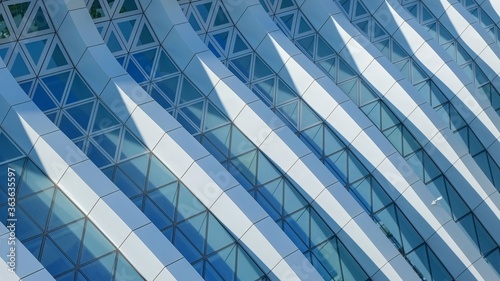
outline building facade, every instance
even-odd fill
[[[73,0],[0,0],[0,218],[1,280],[418,280],[500,280],[500,2],[490,0]]]

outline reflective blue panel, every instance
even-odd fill
[[[55,44],[57,45],[55,46],[52,54],[47,65],[47,69],[50,69],[63,66],[68,64],[68,62],[65,57],[60,47],[59,48],[59,44]]]
[[[86,84],[82,79],[79,74],[75,74],[72,84],[67,97],[66,104],[72,104],[70,103],[81,101],[89,98],[94,97],[94,96]]]
[[[42,10],[42,8],[39,8],[36,13],[35,17],[34,17],[29,29],[28,28],[28,33],[29,33],[46,30],[49,29],[49,25],[47,20]]]
[[[45,39],[36,41],[32,42],[29,42],[24,44],[30,55],[35,64],[38,64],[39,61],[46,44],[47,40],[48,39]]]
[[[64,72],[53,75],[44,77],[41,79],[47,87],[51,93],[56,99],[57,101],[62,102],[62,98],[71,72]]]
[[[18,77],[30,74],[30,71],[27,66],[26,62],[25,62],[20,54],[17,54],[16,58],[15,58],[10,70],[10,71],[14,77]]]

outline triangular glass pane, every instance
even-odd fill
[[[359,106],[361,106],[358,99],[358,79],[354,79],[343,83],[339,83],[338,85],[343,92],[355,103]]]
[[[360,85],[359,94],[359,106],[363,106],[374,101],[379,99],[377,95],[364,83],[366,82],[361,81]]]
[[[50,233],[49,234],[50,238],[57,243],[59,247],[63,250],[65,254],[69,256],[73,263],[77,263],[80,246],[80,243],[82,238],[84,226],[84,220],[80,220]]]
[[[296,14],[287,14],[289,15],[280,16],[279,18],[280,20],[286,28],[287,28],[288,32],[292,32],[292,27],[294,23],[295,15]]]
[[[335,83],[336,81],[336,61],[337,61],[336,57],[332,57],[334,58],[329,58],[321,61],[317,61],[317,63],[326,73]]]
[[[326,41],[320,36],[318,38],[318,44],[316,54],[318,59],[320,59],[324,57],[332,55],[336,55],[336,53],[334,51]]]
[[[146,178],[146,172],[148,160],[148,156],[143,156],[133,160],[121,163],[119,167],[121,168],[116,170],[115,176],[113,182],[119,187],[122,192],[130,198],[138,195],[144,191],[144,189]]]
[[[378,23],[374,21],[375,24],[374,25],[373,38],[376,39],[383,36],[387,35],[387,33],[385,31]]]
[[[424,162],[424,181],[425,183],[442,174],[438,168],[426,153],[424,153],[423,164]]]
[[[236,156],[254,149],[256,148],[254,144],[245,136],[243,134],[237,127],[233,126],[231,128],[231,157]]]
[[[249,79],[250,75],[249,73],[251,68],[251,61],[252,55],[248,55],[241,57],[231,60],[231,63],[244,75],[246,79]]]
[[[463,200],[457,192],[445,178],[444,183],[444,189],[448,193],[449,201],[453,215],[454,219],[456,220],[462,217],[466,214],[470,212],[470,210]]]
[[[185,235],[196,248],[200,253],[205,253],[205,245],[206,241],[205,239],[207,224],[208,212],[204,212],[197,215],[177,225],[178,229]]]
[[[35,221],[42,230],[46,228],[47,223],[55,188],[52,187],[47,189],[32,196],[19,200],[18,202],[20,206],[25,212],[31,216],[33,221]]]
[[[223,226],[214,216],[209,213],[208,218],[208,229],[207,234],[208,232],[207,243],[207,253],[209,253],[219,249],[235,241],[233,238]]]
[[[299,115],[298,111],[299,109],[298,107],[299,101],[295,101],[295,102],[290,103],[277,108],[281,114],[283,114],[295,129],[298,127],[298,123],[299,121],[298,119]]]
[[[4,39],[10,37],[11,32],[9,30],[7,26],[7,24],[2,14],[0,14],[0,39]],[[0,55],[3,59],[4,57],[4,55]]]
[[[136,19],[132,19],[127,21],[117,23],[118,26],[123,36],[127,42],[129,41],[132,33],[132,31],[136,22]]]
[[[314,35],[313,35],[303,38],[297,40],[297,43],[301,46],[308,56],[309,58],[313,59],[314,57],[314,40],[316,36]]]
[[[67,83],[68,83],[70,73],[69,71],[67,72],[59,73],[54,75],[42,78],[41,79],[58,102],[62,103],[63,94],[64,94]]]
[[[225,116],[223,115],[209,102],[207,108],[207,112],[205,113],[204,122],[204,129],[207,130],[220,126],[229,122]]]
[[[89,10],[92,19],[96,19],[99,18],[104,17],[105,13],[104,10],[101,5],[99,0],[94,0]]]
[[[160,58],[159,58],[157,67],[154,78],[155,77],[156,78],[172,74],[178,72],[177,68],[163,50],[160,53]]]
[[[56,105],[49,95],[40,84],[38,84],[34,92],[33,98],[32,99],[39,108],[43,111],[45,111],[56,108]]]
[[[166,214],[170,220],[174,220],[174,216],[176,208],[175,204],[176,204],[177,187],[177,183],[175,182],[169,185],[158,189],[148,194],[148,197],[154,202],[161,208],[162,212]]]
[[[206,22],[208,17],[208,15],[212,5],[212,2],[207,2],[209,3],[204,3],[196,6],[196,10],[197,9],[199,13],[202,18],[202,20]]]
[[[183,103],[187,102],[203,97],[203,96],[185,77],[183,80],[179,105],[183,104]]]
[[[238,276],[243,275],[251,280],[259,280],[265,275],[262,271],[257,265],[239,245],[238,247],[238,254],[236,268],[237,268]]]
[[[286,214],[290,214],[308,205],[308,204],[302,195],[298,192],[296,188],[291,185],[287,180],[284,180],[283,185],[283,198],[284,198],[282,202],[284,205],[284,210]],[[310,236],[317,236],[314,238],[310,238],[313,239],[317,238],[318,233],[315,233]]]
[[[56,44],[49,61],[47,65],[47,69],[50,69],[63,66],[68,64],[68,62],[65,57],[60,47],[59,48],[59,44]]]
[[[72,122],[66,114],[61,114],[61,118],[59,123],[58,126],[60,129],[69,139],[74,140],[74,139],[82,136],[85,132],[84,130],[83,132]]]
[[[120,9],[119,13],[123,13],[137,10],[138,9],[137,5],[134,0],[124,0],[122,7]]]
[[[110,9],[111,10],[114,4],[115,0],[106,0],[108,5]]]
[[[340,4],[345,11],[348,15],[351,13],[351,4],[352,0],[339,0]]]
[[[225,50],[226,48],[229,35],[229,31],[225,31],[220,33],[214,34],[212,35],[213,37],[220,46]]]
[[[39,168],[35,166],[33,162],[28,161],[24,169],[23,177],[18,192],[18,197],[21,198],[30,194],[35,193],[53,186],[53,183],[41,172]]]
[[[290,7],[294,5],[293,1],[291,0],[282,0],[280,7],[280,9],[282,9]]]
[[[155,82],[156,86],[161,90],[170,101],[173,104],[175,104],[176,100],[177,89],[179,77],[177,76],[175,77]]]
[[[36,236],[42,238],[44,229],[36,225],[34,221],[29,217],[23,209],[17,207],[15,214],[15,218],[22,223],[16,225],[16,238],[20,240],[17,241],[23,241],[23,243],[30,251],[35,252],[34,255],[38,255],[39,248],[41,243],[37,243],[37,245],[33,245],[33,247],[37,247],[37,249],[30,249],[30,245],[25,244],[30,243],[34,240],[29,240],[30,242],[24,240],[32,238]],[[8,206],[6,205],[0,209],[6,214],[8,213]],[[7,202],[7,197],[4,198],[5,202]],[[37,240],[35,237],[35,241]]]
[[[453,278],[452,277],[444,266],[439,260],[433,252],[429,250],[428,253],[430,268],[431,266],[432,278],[434,280],[450,280]]]
[[[143,212],[151,221],[158,229],[162,230],[172,225],[172,221],[168,218],[163,213],[159,207],[152,202],[151,199],[146,197],[144,201],[144,207],[142,207],[142,199],[141,197],[136,197],[141,200],[137,203],[141,204],[139,207]]]
[[[96,166],[100,168],[104,166],[108,165],[111,163],[109,159],[91,142],[89,142],[89,145],[86,154],[89,158]]]
[[[13,19],[15,23],[18,28],[20,27],[20,24],[28,9],[30,5],[30,1],[29,1],[21,3],[15,4],[13,4],[8,6]]]
[[[492,250],[496,247],[496,244],[481,223],[476,217],[474,217],[475,227],[478,236],[479,246],[480,244],[480,249],[482,253],[486,253]]]
[[[300,130],[302,130],[305,128],[309,127],[318,123],[321,122],[321,121],[315,113],[306,103],[302,101],[301,103],[300,124]]]
[[[313,30],[312,29],[305,19],[304,17],[300,17],[299,25],[298,30],[298,34],[300,34],[306,32]]]
[[[325,147],[324,146],[325,155],[329,155],[335,152],[337,152],[344,149],[345,147],[341,140],[336,137],[332,130],[328,129],[328,127],[325,127],[324,139]]]
[[[29,33],[46,30],[49,29],[49,25],[45,16],[43,12],[41,7],[39,7],[37,12],[31,24],[29,30],[28,28],[28,33]]]
[[[66,112],[87,132],[90,119],[90,118],[94,105],[93,101],[88,103],[82,104],[75,107],[69,108],[66,109]]]
[[[184,107],[183,107],[179,109],[185,116],[186,117],[198,127],[196,128],[201,128],[201,123],[204,116],[204,103],[205,102],[201,101],[200,102]]]
[[[27,65],[22,57],[20,53],[19,52],[13,62],[12,67],[11,65],[10,70],[12,74],[14,77],[18,77],[30,74],[30,70],[28,69]]]
[[[420,145],[410,133],[406,127],[403,127],[403,135],[402,139],[403,147],[403,157],[405,157],[410,154],[416,151],[420,148]]]
[[[90,260],[101,256],[114,250],[114,248],[112,245],[104,236],[88,219],[86,222],[86,228],[84,236],[82,251],[81,256],[80,263],[84,263]]]
[[[92,130],[92,132],[95,132],[99,130],[109,128],[118,124],[120,123],[118,121],[100,102],[96,113]],[[103,122],[104,119],[107,122]]]
[[[199,200],[182,184],[180,184],[179,189],[178,200],[176,208],[177,214],[177,222],[190,217],[201,212],[206,212],[205,206],[201,204]]]
[[[297,98],[297,96],[280,78],[278,81],[278,89],[276,92],[276,105],[280,105],[284,103],[288,102]]]
[[[410,251],[423,243],[423,239],[418,234],[415,229],[406,218],[400,210],[396,208],[397,215],[398,219],[398,224],[401,231],[401,240],[403,244],[403,247],[405,251],[406,252]]]
[[[422,21],[425,21],[423,22],[434,19],[434,17],[430,11],[423,5],[422,6]]]
[[[256,182],[257,168],[257,153],[258,152],[254,151],[242,155],[232,160],[232,163],[243,176],[250,182],[251,182],[254,186]]]
[[[228,17],[226,15],[221,6],[220,8],[219,6],[218,11],[215,17],[213,25],[216,26],[217,26],[229,23]]]
[[[117,129],[103,134],[93,136],[93,138],[98,145],[112,158],[110,159],[115,159],[116,154],[118,145],[119,145],[119,140],[121,129]]]
[[[123,135],[122,140],[120,143],[121,145],[119,157],[120,161],[124,159],[127,159],[137,155],[143,154],[149,150],[141,143],[127,130],[126,129]]]
[[[355,15],[356,17],[361,16],[367,14],[367,12],[365,8],[363,6],[359,0],[356,2],[356,6]]]
[[[4,133],[0,133],[0,146],[2,150],[0,154],[0,162],[2,162],[19,157],[23,156],[23,154],[7,137]]]
[[[191,13],[188,20],[192,28],[197,32],[201,30],[201,29],[200,25],[199,25],[195,15],[192,13]]]
[[[224,249],[209,257],[208,261],[205,265],[205,280],[233,280],[236,270],[236,264],[235,266],[236,258],[236,247],[234,244],[232,247],[228,247]]]
[[[61,273],[74,267],[74,266],[65,256],[54,244],[50,239],[45,239],[43,246],[41,259],[40,260],[49,273],[53,275],[57,275]]]
[[[337,82],[340,83],[351,78],[356,77],[356,74],[348,65],[343,59],[339,59],[338,64],[339,65],[338,69]]]
[[[95,96],[93,94],[90,90],[86,84],[81,78],[79,74],[76,74],[72,83],[66,102],[66,104],[70,104],[72,103],[81,101]]]
[[[232,52],[235,53],[249,49],[248,48],[248,47],[239,34],[236,34]]]
[[[25,43],[25,46],[33,61],[36,65],[38,64],[41,56],[45,47],[45,45],[47,41],[47,39],[42,39],[44,40],[40,40],[32,42]]]
[[[165,185],[169,183],[175,182],[178,180],[168,169],[163,163],[154,156],[151,157],[151,158],[148,176],[148,189],[158,188]]]
[[[355,24],[360,32],[363,33],[364,36],[369,37],[369,24],[370,20],[368,18],[367,20],[359,21],[360,22],[355,22]]]
[[[136,43],[136,46],[140,46],[155,42],[155,41],[147,25],[145,23],[142,28],[142,30]]]
[[[369,174],[365,167],[361,164],[361,163],[353,154],[349,153],[349,164],[348,168],[349,170],[348,175],[348,179],[350,183],[351,183]]]
[[[270,78],[256,84],[253,86],[255,87],[254,92],[258,94],[264,102],[268,105],[273,105],[274,103],[274,96],[275,82],[275,78]]]
[[[151,76],[153,63],[156,57],[157,48],[154,49],[151,49],[133,54],[133,57],[138,61],[139,65],[144,72],[149,77]]]
[[[257,184],[259,185],[263,184],[280,177],[280,173],[271,162],[271,161],[266,158],[265,156],[260,153],[259,154],[258,161],[257,166],[258,164],[257,179]]]
[[[444,43],[450,41],[454,39],[453,37],[448,31],[442,24],[439,24],[439,43]]]
[[[115,269],[115,277],[114,275],[115,280],[143,280],[143,279],[139,274],[135,268],[133,268],[131,264],[125,259],[121,253],[118,253],[118,257]]]
[[[416,64],[412,64],[412,80],[413,84],[415,84],[419,83],[424,80],[428,78],[427,74]]]
[[[113,270],[115,262],[116,253],[112,253],[101,258],[95,261],[80,268],[81,272],[86,276],[88,280],[115,280],[113,277]]]
[[[56,190],[51,215],[49,222],[49,230],[57,227],[64,224],[68,224],[79,219],[83,217],[83,215],[79,209],[77,209],[73,202],[68,199],[60,190]]]
[[[397,62],[410,56],[402,49],[400,45],[393,40],[392,43],[393,43],[392,48],[392,63]]]
[[[112,30],[106,43],[111,52],[118,52],[122,50],[124,50],[123,49],[118,39],[115,34],[114,30]]]
[[[253,76],[254,74],[254,79],[259,79],[267,76],[273,74],[272,70],[257,56],[255,56],[255,62]]]

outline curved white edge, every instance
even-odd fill
[[[491,145],[500,134],[499,128],[497,124],[500,123],[500,118],[484,95],[480,95],[472,82],[463,71],[451,58],[435,39],[433,39],[403,7],[401,7],[397,0],[393,0],[380,6],[373,15],[379,20],[388,18],[397,23],[384,26],[405,50],[424,66],[423,69],[432,79],[447,97],[457,110],[461,116],[471,127],[476,134],[486,131],[482,128],[487,128],[487,134],[482,135],[481,142],[485,147]],[[476,120],[482,121],[480,123],[472,122]],[[494,154],[491,150],[489,154]]]
[[[171,263],[183,258],[171,243],[156,229],[152,229],[147,236],[143,234],[138,236],[142,243],[135,243],[133,251],[121,246],[130,242],[136,229],[152,224],[123,193],[51,122],[32,101],[28,100],[15,105],[10,105],[9,101],[18,99],[11,96],[17,96],[28,97],[23,91],[11,75],[4,72],[5,66],[0,69],[3,86],[0,90],[1,104],[10,106],[10,110],[1,124],[1,128],[15,141],[26,154],[48,177],[51,181],[55,182],[60,190],[70,198],[73,202],[120,251],[130,261],[136,260],[135,251],[141,251],[141,260],[131,265],[148,280],[152,279]],[[194,276],[198,275],[189,263],[184,259],[186,273]],[[155,231],[157,236],[163,238],[153,241],[147,241]]]
[[[467,148],[459,138],[443,126],[439,119],[435,117],[436,113],[426,104],[404,104],[400,103],[397,107],[402,114],[403,122],[414,135],[448,178],[452,182],[472,210],[490,195],[498,192],[467,152]],[[426,50],[421,54],[429,54],[429,49],[440,50],[439,46],[423,48],[424,42],[431,43],[435,39],[419,39],[418,26],[410,23],[415,19],[407,21],[403,19],[410,17],[404,9],[385,5],[380,5],[379,9],[387,9],[397,22],[401,22],[400,28],[394,27],[394,36],[398,35],[406,43],[401,45],[410,53],[417,49],[416,56],[420,50]],[[403,80],[394,85],[383,95],[387,100],[396,101],[400,100],[402,90],[401,85],[405,88],[411,87],[408,81]],[[429,60],[429,69],[441,70],[447,62],[436,64]],[[491,224],[495,225],[498,220],[491,222],[484,217],[477,215],[484,225]],[[491,154],[498,158],[498,153],[492,150],[492,145],[498,140],[488,141]],[[380,74],[385,69],[391,69],[389,63],[385,66],[378,69]],[[492,122],[492,130],[498,132],[496,122]],[[471,126],[475,124],[479,119],[475,119],[471,122]],[[383,15],[378,10],[374,15]],[[457,87],[457,93],[464,87]],[[492,209],[491,213],[496,213],[497,209]],[[493,120],[497,120],[494,115],[492,114]],[[436,127],[431,124],[440,124]],[[484,126],[485,122],[477,127]],[[479,129],[478,133],[484,132]],[[457,82],[455,79],[450,82]],[[400,5],[396,3],[390,5]]]
[[[431,11],[447,29],[453,37],[457,39],[485,73],[488,77],[491,80],[500,74],[500,65],[497,60],[500,56],[500,49],[493,38],[491,38],[477,20],[457,1],[439,0],[440,1],[430,0],[422,0],[427,7],[432,7]]]
[[[98,94],[102,102],[108,106],[134,135],[146,145],[223,224],[246,246],[247,250],[255,254],[257,264],[265,269],[270,270],[269,274],[277,276],[287,272],[299,279],[303,276],[293,270],[294,265],[286,262],[285,257],[299,251],[296,247],[267,214],[229,173],[172,117],[151,98],[126,72],[117,62],[98,33],[85,7],[69,11],[62,24],[59,33],[62,43],[68,51],[73,60],[78,62],[76,68],[89,83],[94,92]],[[168,7],[168,1],[146,1],[148,11],[162,11]],[[119,199],[121,192],[111,196],[109,203],[117,203],[123,200],[132,203],[126,198]],[[260,221],[270,221],[265,227],[259,227],[257,232],[248,232]],[[93,209],[106,208],[100,200]],[[258,251],[264,243],[269,245],[265,252]],[[273,238],[283,241],[279,244],[269,243]],[[308,263],[307,259],[302,255],[302,259],[293,262]],[[312,279],[319,278],[319,273],[311,274]],[[129,245],[126,249],[134,250],[133,244]],[[279,264],[279,271],[273,270]],[[154,16],[151,22],[156,22]],[[135,262],[142,262],[138,258]],[[116,204],[116,208],[122,207]]]
[[[388,155],[395,153],[394,149],[380,133],[377,129],[369,125],[369,121],[365,117],[352,102],[343,100],[341,104],[328,104],[328,100],[333,100],[325,97],[329,94],[323,94],[321,98],[318,98],[322,90],[337,88],[330,79],[323,79],[322,73],[313,66],[311,62],[307,60],[303,54],[295,55],[297,50],[280,31],[270,31],[263,35],[258,33],[261,29],[265,29],[263,10],[250,10],[254,6],[249,6],[237,23],[237,28],[247,37],[263,38],[257,46],[252,46],[274,69],[279,71],[280,77],[290,84],[296,86],[297,91],[303,93],[309,91],[311,95],[310,101],[318,103],[319,99],[322,105],[313,108],[321,108],[318,112],[327,111],[323,107],[334,108],[325,119],[347,139],[351,142],[351,146],[364,153],[359,153],[368,159],[369,157],[383,159]],[[442,247],[447,244],[444,240],[449,239],[456,239],[452,243],[460,244],[464,243],[475,249],[460,257],[463,271],[481,256],[462,231],[457,237],[452,237],[451,232],[446,239],[443,239]],[[416,199],[422,206],[426,218],[430,217],[437,221],[433,213],[428,209],[428,205],[423,204],[421,197],[412,198],[411,203]],[[440,130],[436,129],[435,134],[427,138],[432,144],[436,142],[436,136]],[[436,217],[445,218],[445,222],[449,224],[451,219],[448,215],[442,213]],[[453,157],[446,168],[448,168],[458,159],[460,155],[454,155],[452,150]],[[414,104],[414,108],[405,115],[409,116],[420,108],[418,104]],[[388,173],[402,174],[396,169],[388,169]],[[342,120],[341,125],[334,124],[334,120]],[[376,155],[380,147],[383,147],[381,155]],[[425,189],[422,182],[418,182],[422,187],[413,190]],[[380,145],[374,146],[366,145],[373,142]],[[447,255],[441,253],[441,258],[447,259]],[[432,198],[428,196],[427,202],[432,202]],[[438,252],[439,247],[434,246],[435,251]],[[430,196],[428,192],[422,191],[425,195]],[[425,222],[421,220],[420,228]],[[361,132],[367,135],[364,139]],[[467,151],[463,151],[460,156],[464,155]],[[453,251],[446,254],[448,255],[453,255]],[[360,142],[356,142],[357,138],[361,138]],[[440,229],[438,224],[434,230]],[[304,100],[309,103],[304,94]],[[455,271],[455,277],[460,273]],[[322,84],[316,83],[321,79]],[[256,38],[255,43],[260,41]],[[446,162],[441,159],[441,163]],[[407,208],[412,206],[407,204]],[[257,26],[261,24],[262,28]]]
[[[481,8],[489,15],[496,24],[498,26],[500,26],[500,4],[498,1],[494,0],[479,0],[478,3],[480,3]]]
[[[15,238],[16,236],[15,232],[11,232],[5,225],[1,224],[0,227],[0,254],[2,252],[0,264],[0,279],[4,281],[15,281],[24,280],[28,281],[45,280],[50,281],[55,280],[50,274],[21,242]]]
[[[311,153],[297,137],[244,85],[225,68],[220,62],[205,46],[198,46],[200,40],[188,24],[184,22],[173,26],[164,42],[176,42],[176,44],[163,44],[178,65],[185,66],[185,75],[196,75],[194,82],[201,91],[209,94],[208,98],[220,109],[226,112],[228,116],[239,129],[298,184],[303,190],[310,201],[316,198],[322,198],[321,205],[314,203],[323,212],[322,216],[336,232],[349,222],[352,217],[360,215],[366,216],[360,207],[331,174]],[[362,264],[369,274],[378,270],[376,264],[399,256],[385,238],[382,246],[377,244],[379,253],[365,253],[361,250],[352,254],[356,258],[369,255],[369,265]],[[154,0],[146,12],[147,17],[161,17],[155,14],[162,8],[171,7],[165,13],[176,13],[175,7],[166,6],[169,2],[163,2],[156,5]],[[325,189],[333,185],[337,187],[335,195]],[[163,25],[152,25],[153,29],[162,27],[168,30],[164,20]],[[368,228],[381,232],[371,226]],[[364,225],[361,229],[366,232]],[[340,195],[342,200],[337,199]]]

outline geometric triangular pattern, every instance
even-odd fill
[[[10,157],[11,151],[0,150],[0,159],[10,159],[7,165],[16,170],[17,186],[19,190],[17,210],[15,217],[23,220],[23,224],[18,230],[23,232],[18,237],[21,241],[41,263],[54,278],[61,278],[80,274],[89,277],[85,269],[99,259],[116,253],[117,249],[93,224],[63,192],[52,183],[49,178],[27,157],[14,159]],[[116,265],[114,259],[109,263],[100,263],[98,267],[93,267],[91,275],[96,276],[102,276],[109,273],[110,278],[114,280],[116,272],[114,269]],[[130,268],[138,280],[144,280],[131,266],[127,260],[122,259],[120,263]],[[0,200],[0,209],[5,210],[8,204],[6,196]],[[7,185],[0,182],[0,188],[7,193]],[[0,142],[3,138],[3,132],[0,136]],[[8,212],[3,212],[2,217]]]

